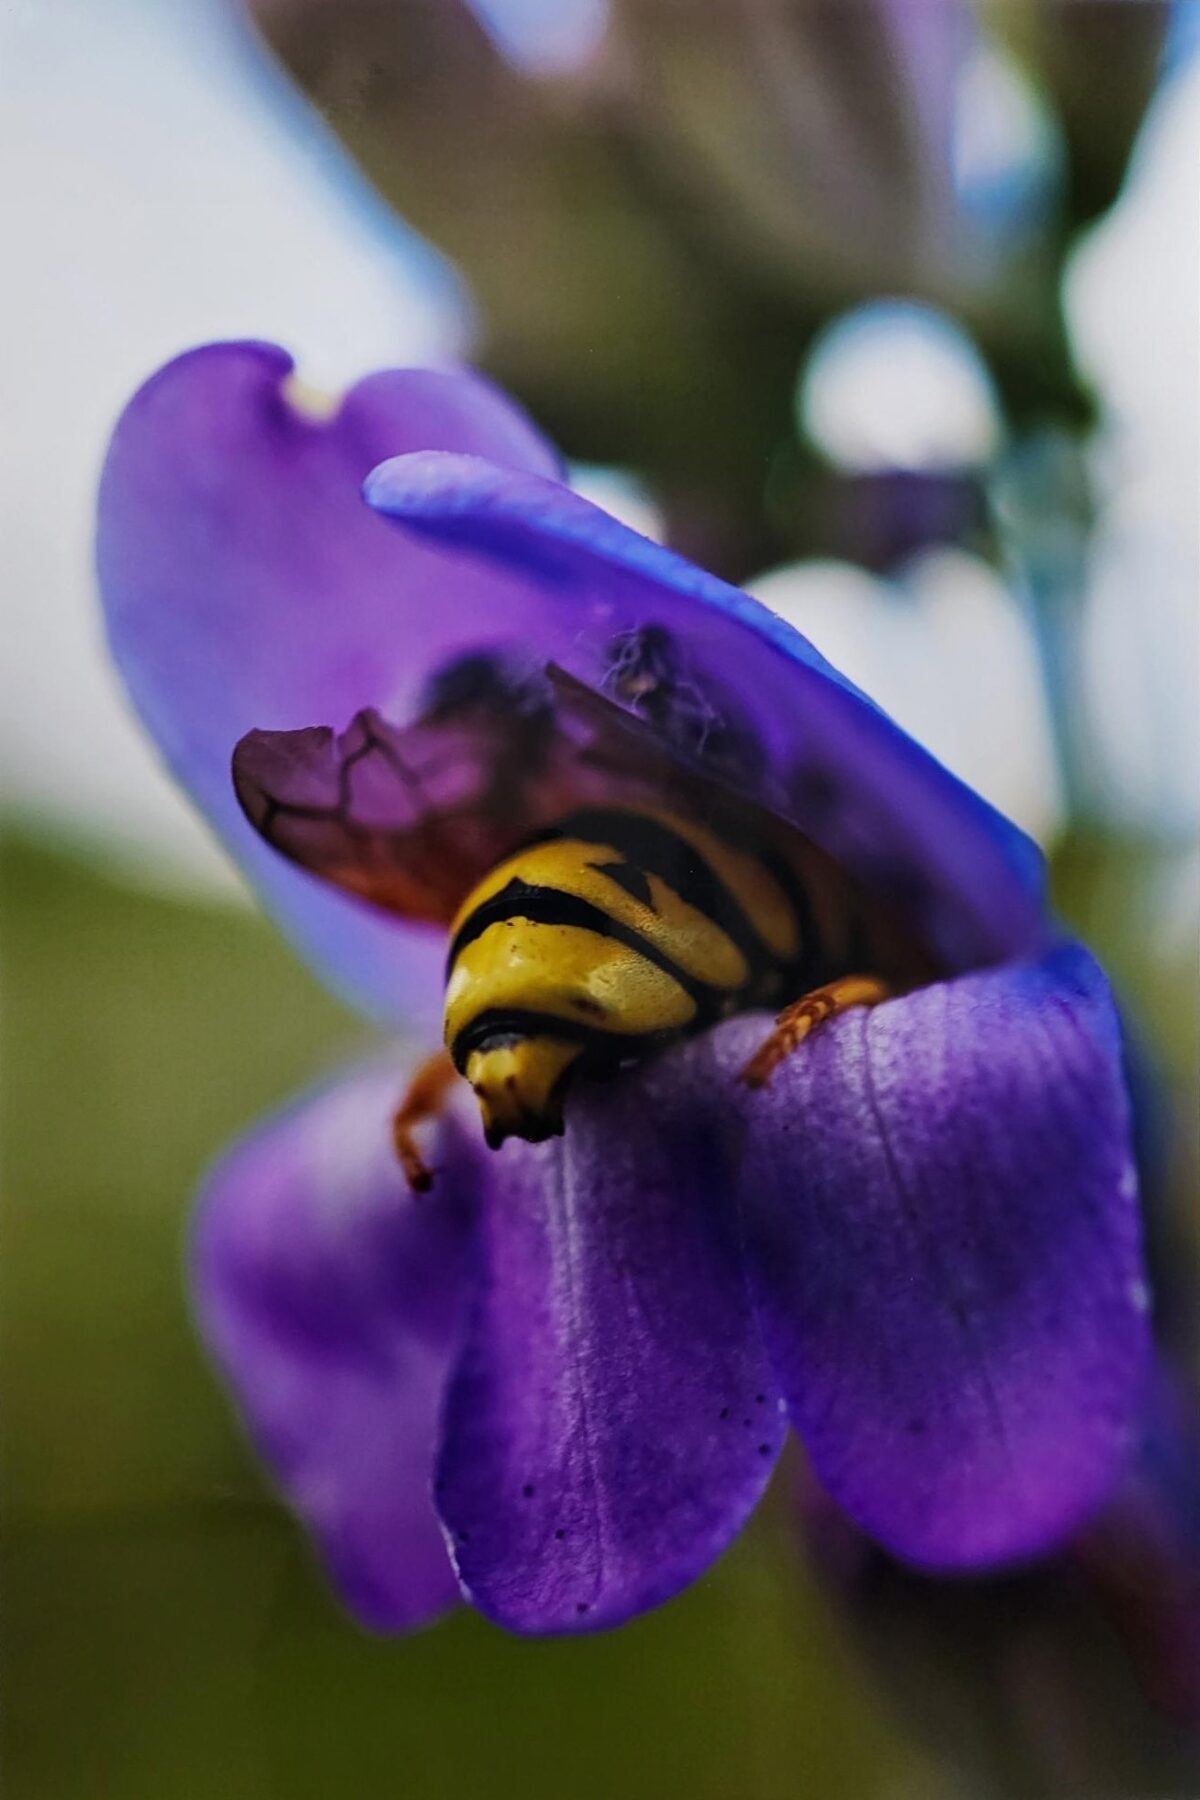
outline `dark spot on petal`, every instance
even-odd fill
[[[590,1609],[589,1603],[583,1602],[578,1602],[576,1608],[576,1612],[581,1615],[586,1614]]]
[[[756,1403],[760,1405],[765,1404],[766,1398],[764,1394],[760,1393],[755,1396]]]
[[[527,1498],[532,1498],[535,1492],[535,1486],[531,1483],[526,1483],[522,1489],[523,1497]]]
[[[466,1531],[462,1531],[457,1534],[457,1540],[460,1545],[467,1545],[470,1541],[470,1534]]]
[[[727,1405],[720,1410],[719,1417],[722,1421],[727,1420],[729,1416],[730,1410]]]
[[[767,1456],[771,1454],[771,1446],[766,1443],[758,1445],[758,1454],[761,1456]]]
[[[911,1435],[920,1435],[926,1430],[926,1421],[922,1418],[913,1418],[908,1420],[907,1425],[907,1429]]]
[[[748,1417],[743,1420],[744,1427],[749,1428],[751,1427],[753,1422],[751,1418]]]
[[[554,1536],[557,1541],[562,1541],[565,1537],[565,1531],[563,1528],[559,1528],[554,1531]]]

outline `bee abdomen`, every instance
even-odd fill
[[[574,840],[603,847],[613,860],[602,871],[621,882],[624,871],[632,870],[643,879],[655,877],[721,932],[741,951],[751,969],[757,969],[773,953],[744,905],[709,858],[735,855],[714,833],[705,832],[707,857],[696,841],[697,832],[687,836],[672,822],[652,814],[617,808],[595,808],[576,812],[555,828],[541,834],[535,842]]]
[[[447,962],[448,978],[464,950],[496,924],[519,920],[532,925],[550,925],[591,932],[626,946],[676,980],[695,999],[698,1007],[706,1005],[714,990],[712,984],[691,975],[644,932],[616,918],[596,904],[576,894],[556,888],[535,885],[514,877],[500,890],[483,901],[465,920],[453,938]]]
[[[609,1067],[684,1032],[702,1028],[742,1006],[775,998],[802,950],[811,951],[806,927],[786,885],[763,858],[712,830],[669,814],[600,807],[574,813],[527,844],[476,888],[454,924],[447,968],[446,1042],[460,1070],[484,1051],[523,1039],[579,1045],[578,1066]],[[521,1061],[506,1050],[505,1070]]]

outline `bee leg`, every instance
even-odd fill
[[[440,1050],[419,1065],[393,1116],[392,1135],[395,1152],[411,1191],[420,1193],[427,1192],[433,1184],[433,1174],[418,1150],[414,1133],[417,1126],[437,1116],[450,1086],[458,1076],[448,1052]]]
[[[875,1005],[891,996],[893,990],[884,980],[873,976],[847,975],[812,990],[778,1013],[774,1029],[741,1072],[741,1079],[754,1090],[765,1087],[776,1067],[792,1053],[816,1027],[854,1007]]]

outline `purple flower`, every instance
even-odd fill
[[[404,1083],[399,1064],[354,1072],[248,1135],[208,1178],[193,1246],[198,1316],[266,1460],[318,1540],[350,1607],[379,1629],[410,1627],[465,1594],[486,1614],[518,1632],[561,1632],[614,1624],[676,1592],[721,1552],[754,1508],[791,1424],[831,1497],[894,1554],[927,1569],[968,1569],[1036,1555],[1069,1534],[1110,1489],[1128,1444],[1146,1366],[1146,1297],[1117,1023],[1101,971],[1046,918],[1038,853],[767,610],[621,526],[562,487],[556,458],[508,401],[468,374],[388,373],[365,380],[323,421],[292,404],[287,356],[265,345],[217,345],[178,359],[136,395],[117,430],[102,482],[98,555],[112,650],[139,711],[167,758],[304,955],[379,1019],[428,1036],[440,1011],[446,909],[561,803],[670,770],[805,834],[924,948],[926,977],[900,997],[828,1021],[754,1089],[742,1077],[772,1021],[744,1011],[568,1094],[563,1137],[487,1150],[474,1111],[452,1099],[432,1128],[433,1194],[413,1197],[394,1158],[390,1120]],[[596,711],[621,727],[606,759],[577,727]],[[245,816],[229,779],[231,751],[238,753]]]

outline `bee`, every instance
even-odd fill
[[[453,921],[446,974],[445,1045],[479,1101],[486,1141],[495,1149],[510,1135],[537,1142],[562,1132],[564,1094],[577,1076],[601,1077],[675,1039],[705,1028],[738,1011],[823,989],[855,972],[872,953],[868,916],[833,863],[798,835],[790,843],[726,831],[657,807],[601,806],[582,809],[540,832],[477,885]]]
[[[448,1083],[463,1074],[478,1098],[487,1143],[496,1148],[512,1135],[537,1142],[562,1132],[564,1095],[579,1077],[599,1078],[739,1011],[791,1002],[745,1075],[756,1086],[813,1025],[850,1005],[869,1003],[912,982],[922,963],[891,907],[796,828],[748,797],[758,786],[761,750],[713,681],[699,682],[665,629],[647,626],[614,641],[604,682],[592,687],[553,664],[531,674],[480,652],[461,657],[439,674],[416,720],[399,728],[368,707],[339,735],[327,727],[249,732],[233,753],[234,785],[248,821],[282,856],[405,922],[448,928],[443,1053],[420,1069],[393,1120],[397,1153],[414,1188],[431,1179],[415,1147],[413,1129],[437,1110]]]

